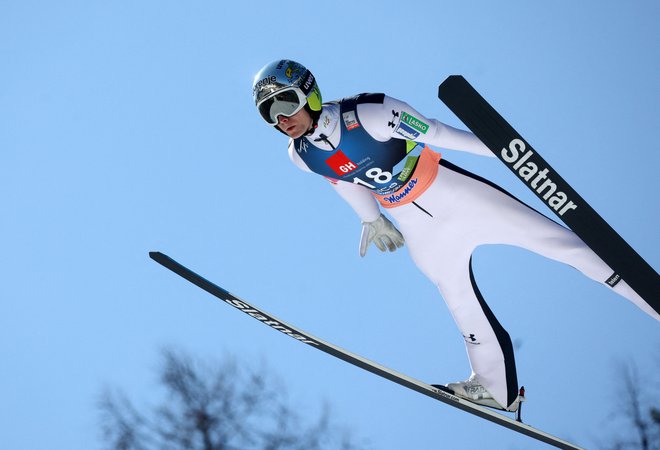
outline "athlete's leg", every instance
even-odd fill
[[[488,182],[453,166],[449,168],[456,174],[464,175],[462,179],[458,178],[454,183],[461,183],[467,202],[479,207],[471,212],[484,228],[479,234],[486,243],[515,245],[576,268],[586,276],[613,290],[633,303],[656,320],[660,320],[660,315],[621,279],[613,288],[605,282],[614,274],[612,269],[579,238],[575,233],[544,216]],[[446,175],[447,179],[453,178]]]
[[[499,322],[479,291],[471,267],[471,258],[467,262],[454,260],[453,266],[456,271],[438,280],[437,285],[450,310],[452,316],[463,336],[473,375],[477,377],[479,384],[483,385],[501,406],[508,407],[515,401],[518,395],[518,385],[513,346],[509,335]]]
[[[470,268],[471,254],[480,241],[478,233],[464,232],[471,225],[466,223],[451,188],[436,182],[416,203],[395,208],[391,212],[405,238],[411,256],[422,272],[437,285],[464,339],[472,371],[500,405],[509,406],[517,397],[517,379],[512,344],[508,334],[499,323],[479,292]]]

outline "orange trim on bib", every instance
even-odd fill
[[[381,195],[373,194],[384,208],[391,208],[413,202],[424,193],[435,179],[437,175],[441,154],[436,152],[425,146],[421,153],[416,167],[406,184],[394,193],[386,195]]]

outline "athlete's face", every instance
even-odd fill
[[[312,126],[312,119],[310,114],[304,108],[290,117],[286,117],[281,114],[278,118],[278,122],[277,127],[290,137],[295,139],[304,135]]]

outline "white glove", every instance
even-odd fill
[[[361,257],[365,257],[369,243],[374,242],[379,249],[384,252],[388,249],[392,252],[404,245],[404,238],[396,228],[385,216],[381,214],[378,219],[372,222],[362,222],[362,229],[359,252]]]

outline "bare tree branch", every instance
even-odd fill
[[[229,357],[213,369],[181,352],[166,348],[162,353],[162,366],[159,373],[159,381],[166,393],[167,399],[147,413],[138,411],[123,393],[106,390],[101,394],[98,404],[100,412],[102,437],[107,449],[112,450],[311,450],[331,449],[352,450],[357,448],[348,432],[338,433],[332,424],[327,406],[313,425],[302,425],[299,418],[285,401],[286,391],[263,369],[248,369]]]
[[[617,363],[615,371],[617,386],[621,388],[616,390],[617,408],[612,418],[621,422],[623,426],[610,426],[610,428],[619,430],[619,436],[609,439],[608,443],[602,447],[608,450],[660,450],[660,423],[658,409],[650,404],[658,402],[657,391],[651,383],[656,379],[647,380],[642,377],[636,365],[630,361]]]

